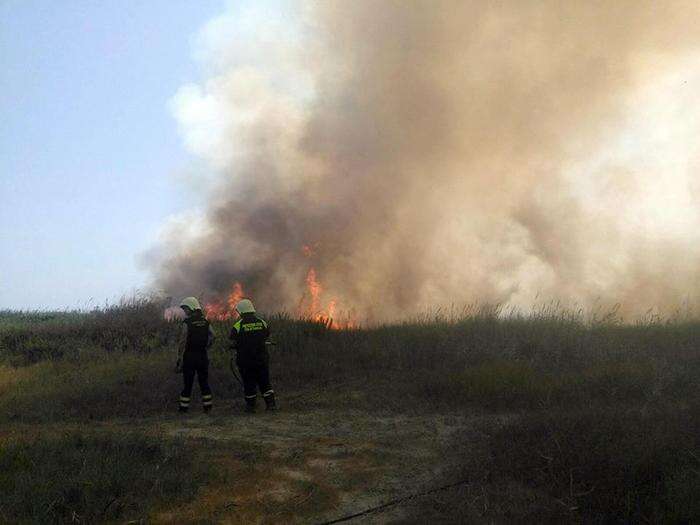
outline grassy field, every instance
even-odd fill
[[[216,405],[211,417],[195,413],[182,417],[175,413],[181,378],[173,372],[178,325],[163,320],[164,305],[152,300],[137,300],[87,313],[0,312],[0,493],[0,522],[52,522],[313,523],[336,518],[400,498],[401,502],[361,518],[357,522],[437,523],[525,521],[686,523],[700,520],[700,344],[700,322],[681,318],[665,320],[654,317],[626,325],[613,314],[589,316],[550,307],[530,316],[502,315],[498,308],[474,308],[455,316],[436,315],[387,326],[341,331],[279,315],[269,316],[273,335],[272,374],[281,412],[243,417],[240,388],[230,375],[226,339],[229,323],[215,322],[218,338],[211,352],[211,379]]]

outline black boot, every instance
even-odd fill
[[[247,396],[245,399],[246,404],[245,409],[246,414],[247,413],[255,413],[256,409],[256,397],[248,398]]]
[[[274,392],[270,391],[264,395],[263,398],[265,400],[266,406],[266,410],[269,411],[274,411],[277,409],[276,405],[276,401]]]

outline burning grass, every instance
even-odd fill
[[[464,518],[604,520],[697,520],[698,511],[687,491],[697,489],[698,447],[694,399],[700,398],[700,323],[678,319],[668,323],[655,318],[627,326],[612,316],[587,318],[567,312],[505,317],[495,308],[468,310],[464,316],[432,316],[391,325],[333,331],[325,321],[299,320],[281,314],[268,317],[277,346],[272,349],[272,375],[283,409],[310,416],[319,409],[347,409],[383,417],[389,414],[517,414],[515,421],[483,438],[481,471],[492,473],[452,492],[457,499],[469,494],[489,501],[488,507],[455,505]],[[174,412],[181,379],[173,372],[177,325],[162,318],[163,303],[143,301],[83,314],[0,314],[0,421],[4,424],[45,424],[102,420],[138,421],[146,417],[167,417]],[[211,352],[211,379],[218,413],[237,410],[241,394],[228,369],[227,335],[231,319],[213,320],[218,338]],[[427,503],[415,515],[449,516],[451,511],[441,504]],[[450,458],[458,468],[462,459]]]

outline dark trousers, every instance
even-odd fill
[[[184,386],[180,398],[180,408],[185,410],[189,407],[194,380],[196,374],[199,384],[202,397],[203,407],[207,410],[211,408],[212,404],[212,395],[208,380],[208,358],[205,352],[185,352],[183,356],[183,364],[182,362]]]
[[[239,366],[239,368],[244,386],[244,392],[246,399],[252,399],[256,398],[258,388],[264,397],[272,392],[269,375],[269,367],[267,363],[260,363],[247,366]]]

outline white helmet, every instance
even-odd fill
[[[248,313],[255,313],[255,309],[253,303],[248,299],[243,299],[238,302],[235,308],[238,312],[238,313],[242,315]]]
[[[180,306],[181,307],[187,307],[193,311],[197,310],[201,310],[201,307],[199,301],[194,297],[186,297],[181,301]]]

